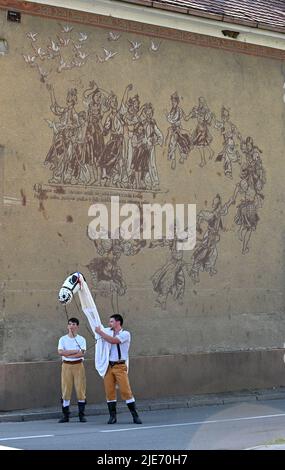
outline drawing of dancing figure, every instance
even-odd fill
[[[149,248],[168,246],[170,250],[171,256],[170,260],[165,263],[151,278],[154,290],[157,294],[156,305],[165,310],[168,297],[170,295],[181,304],[183,303],[185,288],[185,270],[189,276],[190,274],[190,264],[184,261],[183,257],[184,251],[178,248],[178,240],[176,239],[170,240],[165,239],[161,240],[157,240],[150,243]]]
[[[235,163],[241,164],[241,157],[236,147],[236,143],[235,139],[237,136],[240,140],[241,137],[237,130],[236,126],[230,121],[230,114],[228,109],[223,106],[221,110],[221,121],[216,120],[214,128],[220,129],[223,139],[223,148],[217,156],[215,161],[218,162],[222,161],[225,176],[232,179],[232,164]]]
[[[193,107],[189,115],[192,118],[197,118],[197,125],[192,134],[191,138],[193,146],[198,148],[200,153],[201,161],[199,165],[200,167],[204,167],[206,164],[206,149],[209,156],[210,161],[214,156],[214,152],[210,146],[213,138],[209,130],[215,116],[209,109],[207,104],[205,98],[199,96],[198,102],[198,106]]]
[[[239,239],[242,243],[242,254],[247,254],[249,251],[249,243],[252,233],[256,230],[259,219],[258,212],[258,208],[262,207],[264,197],[262,193],[257,192],[255,188],[250,185],[250,176],[247,165],[243,164],[241,171],[241,180],[236,186],[233,197],[234,203],[239,195],[241,197],[241,201],[237,207],[237,212],[234,219],[235,223],[239,226],[238,233]]]
[[[46,120],[48,124],[53,130],[54,134],[52,144],[45,159],[44,164],[49,165],[52,172],[53,172],[52,177],[49,181],[51,183],[70,183],[72,178],[73,170],[73,152],[74,138],[80,125],[78,114],[74,107],[77,103],[77,89],[69,89],[66,98],[66,106],[63,107],[59,105],[56,99],[53,85],[47,84],[47,88],[49,92],[51,101],[51,106],[50,108],[54,115],[58,117],[60,121],[52,121]]]
[[[193,147],[191,141],[190,135],[186,130],[182,128],[182,120],[187,121],[190,119],[190,115],[186,115],[183,109],[179,106],[180,100],[177,91],[171,95],[171,109],[168,113],[166,110],[166,119],[172,125],[168,128],[167,135],[165,141],[165,147],[168,143],[167,153],[167,157],[171,162],[171,169],[175,170],[176,166],[176,151],[180,154],[179,163],[183,164],[187,158],[190,152]]]
[[[226,216],[230,205],[234,203],[233,198],[230,198],[228,202],[222,204],[221,196],[218,193],[214,198],[212,204],[212,210],[201,210],[197,216],[197,230],[201,235],[202,231],[201,226],[203,222],[207,224],[207,227],[203,235],[202,239],[199,240],[193,253],[193,262],[190,273],[192,281],[197,284],[200,280],[199,275],[199,271],[207,271],[211,277],[217,273],[216,264],[218,256],[217,244],[220,240],[220,230],[223,229],[222,217]]]
[[[107,101],[107,104],[110,110],[105,120],[103,127],[103,136],[110,136],[101,155],[98,159],[98,182],[99,186],[103,177],[105,180],[105,187],[111,183],[115,186],[122,186],[122,182],[126,173],[125,170],[126,167],[124,159],[124,105],[127,94],[132,88],[131,84],[126,87],[126,88],[119,106],[117,96],[112,92],[111,92]]]

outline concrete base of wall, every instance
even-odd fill
[[[283,359],[284,349],[273,350],[221,352],[215,353],[200,353],[184,355],[151,356],[147,357],[133,357],[130,362],[130,381],[135,397],[139,399],[156,398],[171,396],[181,396],[268,388],[285,386],[285,367]],[[0,363],[0,381],[1,385],[0,410],[4,411],[52,406],[60,403],[60,374],[61,368],[58,360],[48,362],[10,363]],[[93,360],[85,361],[87,377],[87,402],[92,403],[99,403],[104,401],[104,394],[103,381],[95,370]]]

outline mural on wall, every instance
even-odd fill
[[[59,23],[59,29],[57,34],[52,39],[50,36],[48,42],[42,41],[40,33],[31,31],[27,32],[26,36],[30,42],[30,50],[23,55],[25,63],[36,70],[39,75],[39,79],[44,83],[55,73],[60,73],[66,70],[70,71],[72,69],[84,66],[88,60],[96,59],[97,63],[102,64],[119,56],[118,50],[110,50],[110,46],[113,42],[117,43],[120,39],[122,35],[118,32],[110,31],[107,33],[105,45],[100,47],[100,52],[92,51],[85,48],[89,46],[88,34],[86,32],[78,31],[72,26],[68,24],[63,25]],[[140,59],[145,49],[151,54],[157,54],[160,49],[161,43],[151,39],[143,43],[136,40],[128,40],[131,61]]]
[[[96,292],[105,297],[110,298],[111,306],[113,313],[119,313],[119,297],[124,296],[127,290],[127,284],[123,276],[119,263],[121,256],[135,256],[147,245],[145,240],[134,239],[126,240],[121,237],[117,239],[111,239],[110,234],[108,239],[94,239],[88,226],[87,235],[94,245],[96,251],[96,255],[86,266],[90,273]]]
[[[44,42],[41,40],[40,33],[29,31],[26,36],[30,41],[30,48],[29,52],[23,55],[25,63],[32,67],[38,72],[40,80],[44,82],[55,72],[60,73],[64,70],[70,70],[77,67],[83,67],[86,63],[90,55],[84,49],[88,39],[88,35],[84,32],[76,32],[72,26],[68,25],[59,25],[59,31],[55,38],[49,38],[49,42]]]
[[[123,273],[119,264],[121,256],[135,256],[143,250],[163,249],[168,255],[163,264],[156,267],[150,279],[156,305],[165,310],[169,299],[182,303],[188,284],[199,284],[202,271],[213,277],[218,271],[219,243],[228,223],[234,226],[241,244],[241,255],[249,254],[253,236],[259,221],[259,211],[264,201],[265,172],[261,156],[262,152],[251,136],[244,137],[232,119],[230,108],[222,103],[217,115],[208,103],[210,97],[200,96],[192,101],[187,110],[179,90],[169,90],[170,104],[161,116],[158,106],[140,93],[139,87],[131,83],[116,93],[93,79],[88,82],[82,75],[78,86],[68,88],[65,97],[57,96],[54,80],[60,73],[70,74],[73,68],[82,67],[91,59],[100,68],[106,62],[119,60],[121,52],[118,45],[122,40],[127,47],[125,52],[131,61],[139,61],[143,54],[158,55],[163,44],[157,40],[125,39],[121,32],[107,31],[105,44],[95,51],[90,49],[88,34],[68,25],[59,25],[59,32],[44,45],[40,40],[40,33],[28,32],[27,37],[30,43],[30,52],[23,55],[26,64],[36,70],[50,97],[50,115],[46,114],[45,119],[50,131],[50,145],[42,162],[51,174],[47,183],[35,185],[35,196],[40,199],[57,198],[64,194],[64,199],[94,200],[94,190],[103,197],[112,195],[112,190],[121,195],[138,198],[141,202],[147,194],[154,195],[168,190],[159,172],[161,164],[169,162],[169,172],[175,176],[181,164],[187,167],[194,164],[203,172],[206,166],[214,171],[220,167],[226,181],[232,182],[232,189],[225,196],[219,187],[212,193],[212,208],[200,210],[197,215],[197,244],[192,253],[177,250],[177,240],[142,241],[138,240],[95,240],[90,236],[96,253],[87,265],[97,292],[110,298],[111,309],[115,312],[119,312],[119,299],[124,297],[128,288],[127,275]]]
[[[56,117],[55,121],[45,120],[53,132],[52,143],[44,162],[49,168],[52,173],[49,183],[116,187],[118,188],[159,190],[159,177],[156,162],[156,147],[163,144],[163,135],[156,122],[152,103],[146,103],[140,107],[140,99],[138,95],[128,96],[134,87],[131,83],[127,86],[119,103],[118,98],[112,91],[108,92],[100,88],[95,82],[91,81],[88,88],[83,92],[83,105],[87,108],[78,112],[75,108],[78,103],[78,93],[76,87],[68,90],[64,105],[59,104],[52,85],[47,84],[47,88],[50,94],[51,110]]]
[[[156,301],[156,305],[165,310],[166,308],[168,296],[172,295],[173,299],[177,301],[181,304],[183,303],[185,288],[185,274],[191,275],[190,274],[191,265],[184,260],[184,251],[178,249],[177,244],[178,240],[174,238],[173,240],[167,240],[167,239],[150,242],[149,248],[164,247],[168,247],[170,254],[170,258],[161,268],[157,270],[151,278],[154,292],[157,294]]]

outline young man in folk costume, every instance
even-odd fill
[[[128,354],[131,338],[130,332],[122,329],[123,319],[120,314],[115,314],[110,317],[109,326],[111,328],[113,335],[111,336],[102,331],[99,326],[95,328],[96,333],[100,335],[104,340],[111,344],[109,355],[109,365],[106,373],[104,377],[104,384],[107,402],[110,415],[108,424],[113,424],[117,422],[116,413],[116,405],[117,401],[116,392],[116,384],[118,384],[122,399],[125,400],[128,407],[132,415],[134,424],[142,424],[136,409],[135,400],[129,382],[127,365],[128,361]]]
[[[62,409],[63,415],[59,422],[60,423],[68,422],[70,414],[69,408],[72,391],[74,384],[78,402],[79,416],[80,422],[86,422],[85,412],[86,396],[86,380],[84,364],[84,356],[86,349],[86,339],[78,334],[79,324],[79,320],[76,318],[70,318],[68,321],[68,334],[59,338],[58,349],[58,353],[62,358],[61,386],[62,392]]]

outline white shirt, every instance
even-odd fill
[[[80,351],[80,348],[85,351],[86,351],[86,342],[85,338],[77,334],[75,337],[69,337],[68,335],[62,336],[59,340],[58,346],[58,350],[75,350]],[[62,356],[62,360],[67,361],[74,362],[72,361],[76,361],[80,358],[75,358],[67,356],[68,357]],[[81,359],[84,360],[83,356]]]
[[[111,361],[125,360],[126,362],[128,359],[128,353],[130,345],[131,337],[130,333],[128,331],[124,330],[121,329],[115,336],[120,340],[120,344],[119,345],[121,353],[121,357],[119,360],[117,344],[111,344],[110,354],[109,359]]]

